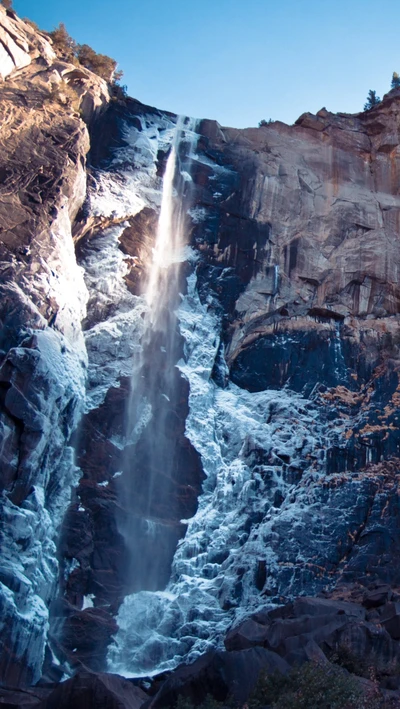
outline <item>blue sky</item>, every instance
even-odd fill
[[[400,2],[395,0],[247,0],[102,0],[13,0],[18,15],[35,20],[42,29],[52,30],[61,20],[77,42],[90,44],[95,50],[115,58],[124,72],[122,83],[127,84],[129,94],[143,102],[164,109],[197,117],[216,118],[221,124],[241,127],[258,125],[258,120],[272,118],[292,123],[305,111],[315,112],[324,106],[333,111],[355,112],[362,109],[369,89],[373,87],[381,97],[389,89],[392,71],[400,71]]]

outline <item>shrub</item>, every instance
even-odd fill
[[[179,696],[176,705],[176,709],[222,709],[225,703],[219,702],[212,697],[214,696],[207,694],[204,700],[199,704],[195,706],[191,700],[182,696]]]
[[[108,82],[111,82],[117,63],[115,60],[106,55],[96,53],[89,45],[85,44],[81,45],[77,45],[76,56],[80,64],[92,71]]]
[[[53,31],[49,33],[50,36],[53,41],[53,47],[57,54],[67,61],[73,61],[76,54],[76,43],[67,31],[64,23],[60,23]]]
[[[58,84],[53,84],[51,91],[48,97],[47,101],[51,103],[58,103],[64,106],[68,106],[75,111],[79,111],[80,100],[79,96],[69,84],[63,81]]]
[[[123,74],[121,71],[115,72],[117,62],[109,56],[97,53],[88,44],[77,44],[73,38],[69,35],[64,23],[60,23],[49,35],[53,42],[53,47],[57,54],[64,60],[84,67],[95,73],[109,83],[112,84],[120,80]]]
[[[259,122],[258,126],[261,127],[266,126],[274,122],[270,117],[268,120],[263,119]]]
[[[40,31],[38,25],[32,20],[26,17],[23,18],[23,20],[26,24],[30,25],[31,28],[36,31]]]
[[[275,674],[261,674],[254,691],[248,702],[249,709],[260,709],[268,704],[273,709],[367,709],[374,709],[379,706],[374,700],[366,699],[362,694],[358,681],[349,675],[342,669],[333,665],[320,665],[316,663],[309,662],[300,667],[293,668],[287,675]]]
[[[127,86],[125,85],[121,85],[118,81],[114,81],[111,85],[111,96],[114,101],[124,101],[127,97]]]
[[[344,668],[351,673],[356,675],[373,681],[380,680],[385,677],[398,676],[400,673],[400,662],[396,657],[390,662],[384,661],[376,652],[372,652],[362,655],[355,653],[353,649],[343,642],[333,650],[329,656],[330,662]]]
[[[1,0],[1,5],[7,10],[12,10],[13,8],[13,0]]]

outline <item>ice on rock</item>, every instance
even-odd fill
[[[88,594],[87,596],[83,596],[82,610],[86,610],[85,609],[94,607],[94,603],[95,595],[93,594]]]
[[[90,328],[85,330],[85,341],[89,357],[88,382],[88,392],[86,402],[86,411],[102,405],[109,388],[119,386],[120,377],[131,377],[133,357],[140,349],[140,340],[143,329],[143,316],[147,307],[143,298],[132,295],[128,290],[124,278],[128,270],[127,259],[119,248],[119,239],[127,223],[112,227],[91,238],[87,245],[81,264],[84,268],[86,285],[89,291],[89,312]],[[124,147],[115,150],[109,171],[97,171],[89,189],[86,207],[91,215],[121,219],[134,216],[146,206],[159,210],[161,204],[162,180],[157,174],[157,157],[160,150],[169,150],[176,125],[166,116],[142,116],[140,132],[136,127],[126,124],[124,130]]]
[[[90,318],[94,323],[84,334],[89,359],[86,410],[94,409],[103,402],[110,387],[119,385],[119,377],[131,377],[133,355],[139,347],[140,337],[143,327],[142,313],[146,310],[143,299],[133,295],[128,291],[124,279],[127,271],[126,260],[122,252],[118,249],[119,237],[125,227],[112,227],[91,239],[89,248],[86,252],[82,261],[85,271],[85,278],[89,293],[88,309]]]
[[[167,116],[160,116],[155,120],[154,116],[142,116],[141,121],[141,131],[126,122],[123,133],[124,147],[115,149],[109,172],[99,171],[95,172],[93,183],[88,195],[87,208],[92,215],[110,217],[121,219],[135,215],[146,206],[159,208],[161,203],[162,180],[157,175],[157,156],[159,150],[169,150],[176,125]]]
[[[170,582],[165,592],[142,592],[125,598],[117,618],[119,630],[109,651],[109,670],[129,676],[148,675],[171,669],[181,662],[190,662],[212,647],[218,646],[232,621],[266,603],[253,584],[258,562],[263,559],[271,569],[279,563],[276,555],[265,541],[272,533],[274,515],[294,514],[291,504],[288,512],[274,507],[274,495],[278,489],[284,498],[294,486],[281,475],[282,456],[288,456],[294,462],[322,448],[323,431],[312,405],[300,395],[289,391],[248,392],[231,383],[223,390],[210,378],[219,347],[220,322],[213,309],[201,304],[196,288],[196,275],[188,277],[188,289],[179,310],[180,329],[185,341],[184,358],[178,366],[190,384],[189,413],[186,423],[186,434],[200,455],[206,476],[195,516],[187,521],[188,529],[175,554]]]
[[[212,379],[213,367],[224,367],[220,339],[221,323],[212,302],[203,305],[198,297],[196,276],[194,272],[188,279],[188,287],[179,310],[180,331],[184,339],[184,357],[178,365],[190,388],[186,435],[200,455],[206,477],[195,516],[189,520],[186,536],[180,542],[174,558],[170,582],[164,592],[140,592],[125,598],[117,618],[119,629],[108,652],[109,670],[128,676],[148,675],[171,669],[181,662],[193,660],[208,649],[221,643],[227,628],[234,620],[266,603],[253,582],[260,562],[268,565],[266,589],[280,566],[273,542],[275,520],[279,518],[292,525],[296,519],[296,504],[290,501],[295,487],[290,477],[282,474],[283,461],[287,461],[305,477],[322,471],[323,459],[315,466],[325,433],[312,404],[300,395],[289,391],[269,391],[250,393],[230,383],[222,390]],[[125,286],[126,261],[117,244],[125,224],[109,228],[89,241],[83,261],[89,293],[89,328],[84,332],[89,361],[87,409],[99,406],[104,400],[110,386],[118,386],[120,378],[131,375],[133,358],[139,347],[146,308],[145,301],[130,294]],[[123,220],[133,216],[145,207],[160,210],[163,182],[157,174],[158,151],[169,152],[176,125],[166,116],[143,116],[140,129],[126,123],[123,148],[115,150],[109,172],[97,171],[89,193],[87,207],[92,215]],[[213,168],[215,179],[225,179],[229,171],[200,155],[195,158]],[[206,208],[200,207],[189,211],[193,224],[207,218]],[[184,258],[195,268],[196,256],[186,247]],[[122,449],[127,440],[113,440],[114,445]],[[142,423],[149,414],[144,408]],[[216,191],[213,196],[217,199],[222,195]]]
[[[54,541],[64,512],[70,500],[71,486],[76,484],[78,470],[74,463],[73,449],[67,443],[82,414],[85,387],[85,351],[82,339],[73,330],[67,330],[72,342],[58,331],[48,328],[28,331],[20,346],[10,350],[0,370],[0,375],[9,382],[6,405],[9,412],[24,423],[24,434],[20,444],[20,456],[17,463],[20,484],[25,486],[18,505],[13,503],[9,496],[3,493],[0,524],[1,573],[0,600],[2,606],[1,639],[25,664],[28,681],[36,681],[40,676],[48,628],[48,606],[54,595],[58,572],[56,548]]]

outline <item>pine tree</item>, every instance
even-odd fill
[[[399,88],[400,86],[400,77],[398,73],[397,72],[393,72],[391,83],[391,89]]]
[[[53,31],[49,33],[53,41],[53,46],[57,54],[59,54],[65,61],[73,61],[76,51],[76,43],[69,34],[64,23],[60,22],[58,26]]]
[[[81,64],[90,70],[96,73],[108,82],[112,81],[113,76],[117,63],[115,60],[105,55],[96,53],[89,45],[85,44],[81,45],[77,44],[76,55]]]
[[[381,101],[381,99],[376,95],[376,91],[374,90],[369,90],[369,92],[366,103],[364,105],[364,111],[370,110],[371,109],[378,105]]]

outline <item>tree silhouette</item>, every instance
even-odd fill
[[[391,89],[398,88],[400,87],[400,77],[398,73],[397,72],[393,72],[391,83]]]
[[[370,110],[371,109],[378,105],[381,101],[381,99],[376,95],[376,91],[374,90],[369,90],[369,92],[366,103],[364,105],[364,111]]]

